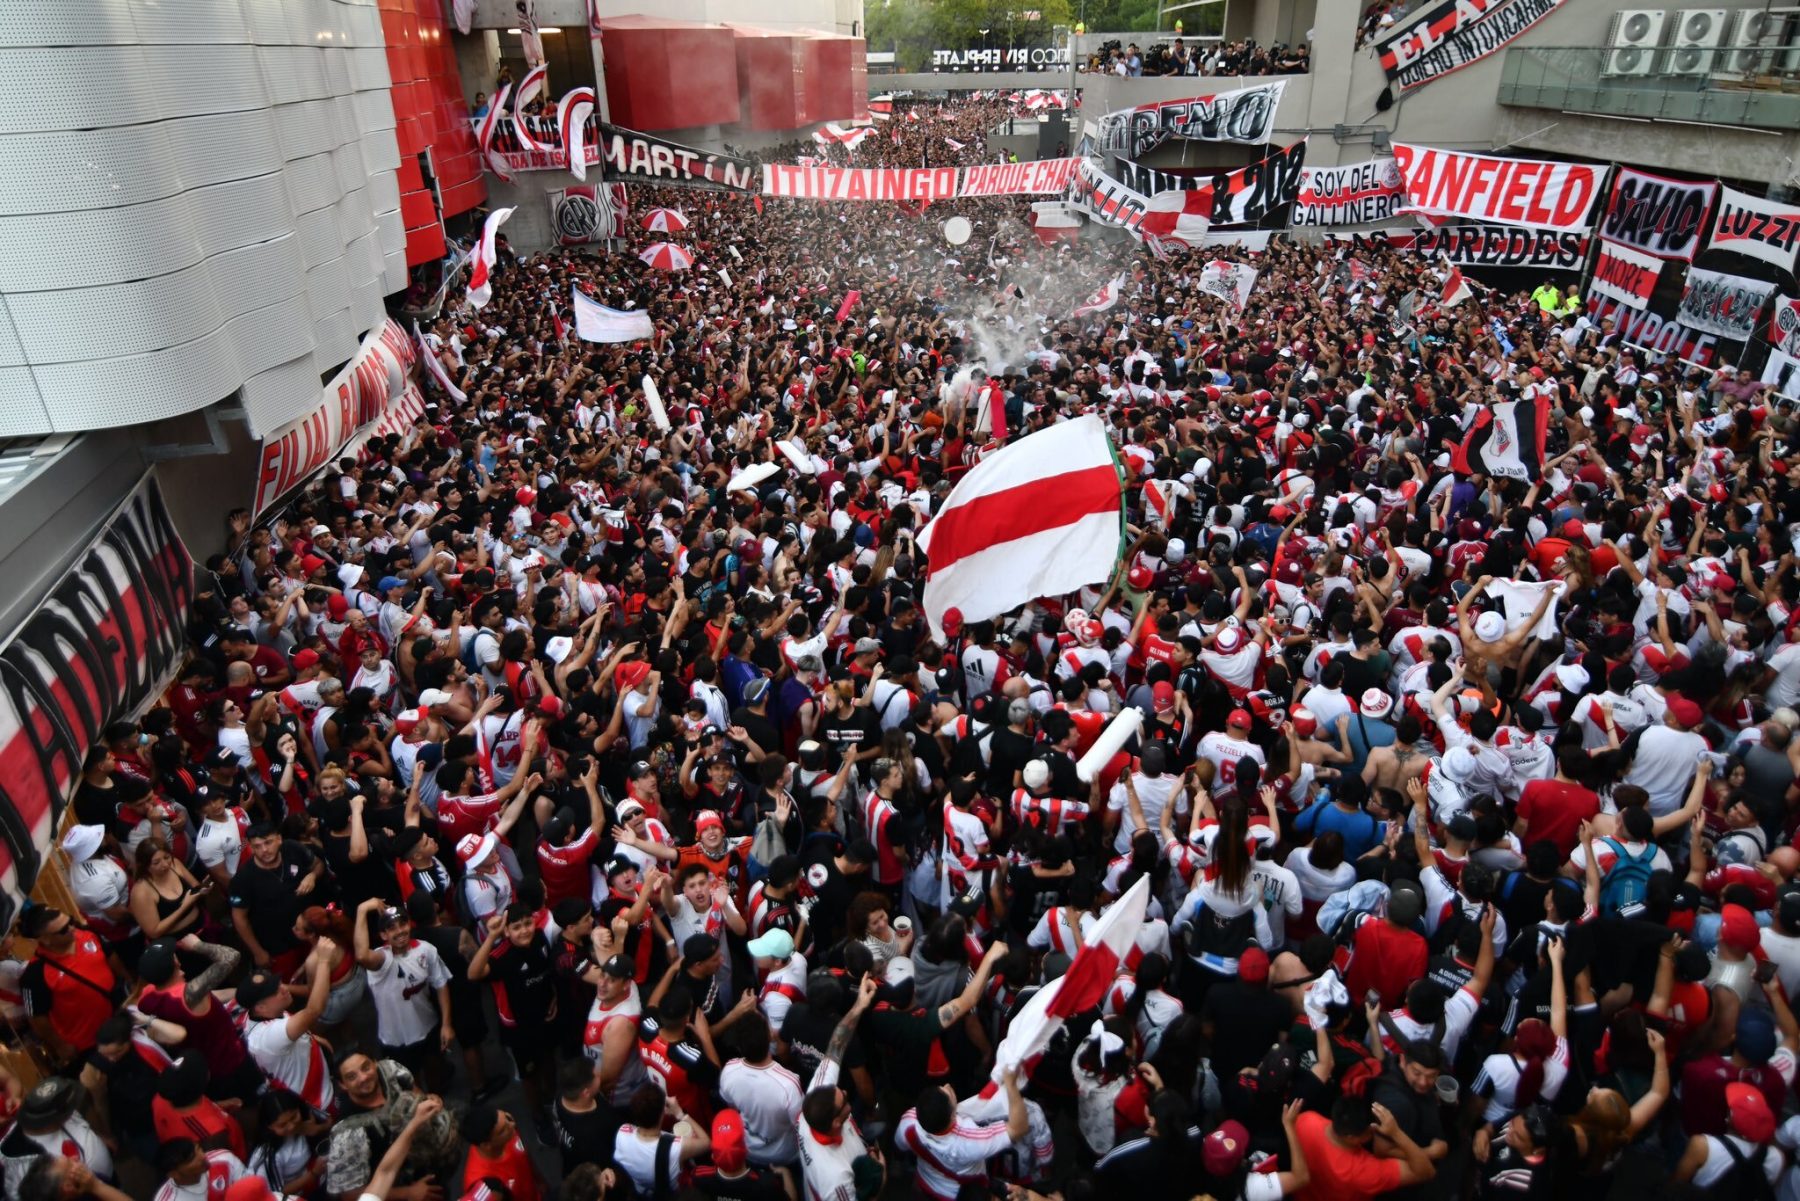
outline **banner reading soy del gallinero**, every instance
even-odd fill
[[[1607,168],[1599,166],[1470,154],[1395,142],[1392,149],[1402,175],[1406,196],[1401,211],[1498,223],[1569,230],[1586,229]]]
[[[1489,56],[1556,11],[1565,0],[1443,0],[1377,45],[1382,66],[1394,90],[1401,93],[1412,91]]]

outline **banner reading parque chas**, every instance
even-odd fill
[[[1172,138],[1209,142],[1262,143],[1272,140],[1277,109],[1285,89],[1285,79],[1227,92],[1149,103],[1101,115],[1095,127],[1094,149],[1134,160]]]
[[[1565,0],[1440,0],[1377,45],[1382,67],[1395,91],[1403,93],[1422,87],[1494,53],[1554,12]]]
[[[409,373],[417,358],[416,343],[391,317],[366,337],[355,355],[325,386],[319,404],[311,411],[264,436],[253,508],[257,517],[329,462],[353,452],[368,438],[406,430],[424,411],[425,399]]]
[[[1401,211],[1506,224],[1571,230],[1587,228],[1606,168],[1592,165],[1478,155],[1395,142],[1393,148],[1406,195]]]
[[[912,168],[853,168],[764,165],[761,190],[765,196],[838,201],[936,201],[973,197],[1061,193],[1067,189],[1080,161],[1076,157],[1005,164],[992,164],[964,167]]]

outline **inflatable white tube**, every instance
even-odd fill
[[[775,462],[763,462],[747,468],[733,476],[727,485],[727,492],[753,492],[756,486],[777,473],[780,467]]]
[[[1093,744],[1076,764],[1077,777],[1084,782],[1091,782],[1104,767],[1142,727],[1142,712],[1135,707],[1127,707],[1116,714]]]
[[[660,431],[669,432],[672,426],[659,391],[653,379],[647,373],[642,379],[642,387],[649,407],[652,420]]]

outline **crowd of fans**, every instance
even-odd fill
[[[9,1088],[0,1160],[9,1197],[246,1201],[265,1197],[680,1198],[1194,1198],[1540,1197],[1681,1183],[1715,1195],[1789,1195],[1800,960],[1795,517],[1800,476],[1791,406],[1754,385],[1645,354],[1581,315],[1498,293],[1437,313],[1438,268],[1393,251],[1208,248],[1261,269],[1241,313],[1200,288],[1201,255],[1154,258],[1102,236],[1040,248],[1013,199],[902,209],[634,189],[634,205],[683,208],[697,268],[657,274],[630,252],[505,256],[485,308],[450,307],[424,337],[464,400],[438,389],[418,424],[335,466],[272,519],[238,513],[199,581],[192,657],[163,707],[109,728],[87,758],[63,839],[77,912],[28,908],[0,992],[50,1070],[30,1091]],[[1116,578],[1002,614],[924,614],[919,532],[959,479],[998,449],[950,380],[1003,408],[1014,440],[1081,412],[1108,423],[1129,481],[1125,554]],[[995,1046],[1118,898],[1148,878],[1148,919],[1112,985],[1020,1073],[993,1070]],[[1450,452],[1484,402],[1539,397],[1552,413],[1542,478],[1525,482],[1454,472]],[[570,340],[569,287],[654,319],[652,341],[600,346]],[[1126,707],[1143,730],[1088,780],[1076,763]],[[1118,304],[1077,319],[1074,304],[1125,266]],[[977,226],[967,245],[946,245],[936,222],[953,211]],[[764,461],[778,469],[749,493],[726,482]],[[670,429],[653,421],[643,376],[657,380]]]
[[[1156,42],[1143,52],[1136,43],[1109,42],[1089,57],[1084,69],[1090,72],[1115,74],[1124,77],[1155,76],[1257,76],[1307,73],[1310,68],[1310,48],[1307,44],[1261,46],[1253,39],[1197,42],[1191,47],[1179,36],[1170,43]]]

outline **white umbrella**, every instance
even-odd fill
[[[640,219],[640,226],[645,230],[668,233],[684,231],[689,227],[689,220],[677,210],[669,208],[652,208]]]
[[[684,270],[692,267],[694,260],[692,254],[681,246],[667,242],[658,242],[647,247],[640,253],[639,258],[652,268],[663,270]]]

